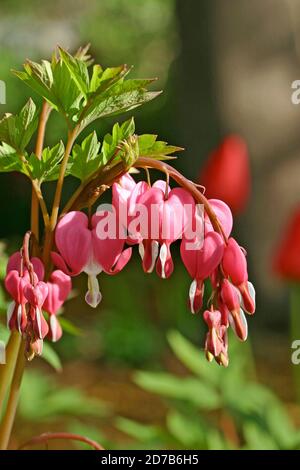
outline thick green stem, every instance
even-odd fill
[[[10,392],[5,413],[3,419],[1,423],[0,432],[0,450],[5,450],[8,446],[11,433],[14,422],[19,399],[20,391],[21,384],[24,370],[25,362],[25,354],[24,356],[25,343],[23,340],[19,349],[15,368],[12,380]]]
[[[12,376],[14,371],[19,349],[21,342],[21,337],[19,333],[13,330],[10,335],[8,342],[6,346],[6,362],[4,365],[0,365],[0,416],[1,414],[7,392],[9,386],[11,382]]]

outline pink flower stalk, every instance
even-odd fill
[[[11,296],[13,300],[9,305],[7,315],[7,321],[9,329],[15,329],[22,334],[25,332],[27,324],[27,318],[26,305],[28,300],[24,293],[25,289],[30,283],[30,276],[28,270],[23,265],[22,257],[20,252],[15,252],[9,259],[7,266],[7,274],[4,281],[6,289]],[[36,283],[44,278],[44,267],[42,262],[37,258],[33,257],[31,260],[34,274],[34,279]]]
[[[185,190],[181,188],[170,189],[166,182],[161,180],[156,181],[151,188],[146,182],[140,182],[135,184],[133,179],[128,175],[124,175],[119,182],[113,185],[113,203],[114,207],[119,208],[117,213],[122,212],[126,214],[121,223],[126,227],[129,237],[129,243],[138,243],[144,271],[151,274],[156,264],[156,271],[161,278],[168,278],[172,274],[174,267],[170,249],[170,245],[175,241],[181,238],[185,227],[194,210],[195,204],[193,197]],[[132,232],[130,229],[134,217],[142,206],[145,210],[144,226],[140,227]],[[190,214],[187,213],[188,207],[190,208]]]
[[[148,273],[152,271],[156,262],[156,270],[158,275],[162,278],[169,278],[173,271],[174,266],[170,250],[170,245],[175,241],[181,238],[188,221],[188,217],[187,208],[190,207],[190,215],[193,214],[195,203],[191,195],[185,190],[181,188],[176,188],[169,191],[166,187],[166,183],[162,181],[158,181],[147,191],[140,197],[139,204],[144,205],[148,212],[148,238],[144,235],[142,244],[140,244],[140,253],[142,258],[144,271]],[[156,231],[155,223],[158,225]],[[155,237],[155,230],[157,234]]]
[[[63,217],[58,223],[55,234],[55,242],[59,253],[52,252],[52,259],[55,265],[65,273],[70,276],[76,276],[84,271],[88,276],[88,290],[85,298],[88,304],[95,308],[100,302],[102,297],[99,288],[97,277],[102,271],[108,274],[112,275],[120,272],[130,259],[131,255],[131,247],[123,251],[124,245],[124,239],[118,238],[112,238],[100,239],[97,234],[97,224],[101,218],[95,214],[92,218],[90,227],[88,218],[84,213],[77,211],[72,211]]]
[[[221,298],[224,304],[227,308],[229,312],[228,318],[231,326],[238,337],[244,342],[247,338],[248,331],[247,322],[244,313],[241,307],[241,301],[239,291],[226,279],[222,280],[221,293]]]
[[[243,302],[245,309],[249,314],[253,314],[255,310],[255,294],[254,289],[252,284],[248,282],[248,277],[246,256],[241,248],[233,238],[229,238],[228,243],[225,249],[222,264],[223,269],[225,274],[231,281],[239,290],[242,296]]]
[[[186,268],[193,280],[190,287],[189,296],[189,305],[192,313],[196,313],[202,308],[204,291],[204,283],[206,279],[210,280],[213,290],[210,298],[211,310],[206,310],[203,317],[209,328],[205,347],[208,360],[215,358],[219,364],[228,365],[228,358],[227,329],[230,325],[240,340],[245,341],[248,333],[247,322],[243,311],[252,314],[255,309],[255,293],[253,285],[248,281],[247,264],[245,254],[233,238],[226,239],[231,233],[233,221],[230,209],[223,201],[213,199],[208,201],[215,213],[222,228],[224,237],[215,232],[211,222],[204,213],[205,226],[203,243],[195,244],[196,249],[190,249],[187,241],[184,236],[181,245],[181,258]]]
[[[180,249],[181,257],[184,264],[188,272],[193,280],[190,287],[189,294],[189,304],[191,312],[195,313],[199,312],[202,307],[204,288],[204,280],[210,276],[221,262],[224,251],[224,243],[222,237],[217,233],[213,231],[209,231],[205,237],[202,246],[200,245],[197,250],[189,248],[190,241],[183,238]],[[193,242],[196,246],[197,242],[196,238]]]
[[[57,314],[60,309],[65,301],[68,297],[71,291],[72,287],[71,277],[64,273],[60,270],[56,270],[52,272],[52,273],[47,283],[48,289],[48,294],[43,305],[43,309],[49,314],[49,330],[48,335],[53,342],[57,341],[61,338],[62,334],[62,329],[60,324],[57,318]]]
[[[47,323],[43,315],[42,310],[43,305],[46,298],[48,294],[48,287],[46,283],[42,281],[38,281],[36,285],[34,286],[28,283],[24,289],[24,294],[28,301],[30,306],[29,314],[32,322],[33,328],[34,333],[37,338],[41,340],[47,335],[49,328]]]
[[[205,346],[206,356],[209,362],[210,362],[215,358],[218,363],[219,364],[227,367],[229,362],[228,355],[228,342],[227,327],[223,325],[221,321],[222,317],[221,313],[217,310],[206,310],[203,315],[204,320],[207,324],[209,330],[208,331],[206,338]]]

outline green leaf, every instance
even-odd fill
[[[0,172],[9,172],[16,171],[21,172],[25,174],[27,174],[27,170],[25,165],[12,147],[4,143],[0,146]]]
[[[131,79],[132,80],[127,80],[120,84],[118,83],[103,93],[97,94],[86,106],[79,117],[79,121],[81,124],[81,129],[85,127],[96,119],[103,117],[113,116],[133,109],[157,97],[162,92],[150,92],[145,88],[147,84],[152,83],[152,79],[143,80]]]
[[[221,404],[221,398],[214,388],[203,382],[192,377],[177,377],[167,373],[159,372],[161,373],[139,372],[134,375],[134,380],[138,385],[147,390],[160,395],[188,402],[202,409],[210,410],[219,408]]]
[[[31,61],[27,61],[24,66],[25,72],[12,71],[23,81],[39,95],[43,97],[55,110],[60,112],[67,120],[70,127],[73,123],[73,118],[80,108],[80,104],[83,98],[82,93],[77,84],[73,79],[70,71],[62,60],[58,59],[54,56],[51,63],[44,60],[39,64]]]
[[[0,122],[0,140],[15,149],[18,153],[23,154],[26,147],[37,128],[38,122],[38,114],[34,103],[30,98],[18,115],[6,114]]]
[[[203,449],[205,445],[205,438],[207,431],[208,425],[197,416],[189,416],[175,410],[170,412],[167,416],[167,427],[171,434],[186,448]]]
[[[218,385],[220,378],[220,369],[216,369],[209,363],[206,360],[196,347],[190,342],[186,339],[178,332],[173,330],[168,333],[167,338],[170,345],[174,353],[181,362],[192,372],[213,385]]]
[[[53,73],[53,84],[51,88],[51,92],[54,100],[57,103],[56,108],[67,120],[69,127],[73,127],[76,122],[76,116],[81,108],[84,98],[82,93],[75,81],[73,79],[70,72],[65,63],[60,60],[56,61],[53,61],[52,67]]]
[[[249,421],[245,423],[243,427],[244,433],[246,440],[246,448],[252,450],[278,450],[276,443],[268,433],[260,427],[258,423]]]
[[[61,372],[62,370],[62,364],[60,359],[57,353],[56,352],[49,343],[45,342],[43,344],[42,360],[43,359],[54,368],[57,372]]]
[[[130,136],[134,134],[135,130],[135,125],[134,118],[132,117],[121,124],[121,133],[123,137],[123,139],[127,139]]]
[[[161,429],[154,425],[149,425],[141,424],[132,420],[121,417],[118,417],[115,422],[116,427],[121,431],[132,437],[140,442],[146,443],[150,443],[151,441],[155,441],[160,439],[161,435]]]
[[[60,316],[59,321],[63,331],[71,335],[76,336],[81,336],[83,335],[83,331],[66,318]]]
[[[32,421],[49,420],[68,415],[81,417],[83,416],[102,417],[107,415],[108,406],[99,400],[89,397],[80,390],[76,388],[64,387],[60,386],[58,389],[56,382],[50,377],[41,373],[41,371],[36,372],[32,371],[26,371],[21,388],[20,413],[22,417]]]
[[[24,65],[24,71],[19,71],[13,70],[13,73],[25,83],[39,95],[46,99],[57,111],[58,109],[57,102],[51,91],[51,89],[53,82],[53,74],[50,62],[44,60],[39,64],[28,59]]]
[[[157,135],[145,134],[138,137],[139,142],[139,146],[140,156],[142,156],[157,159],[168,159],[167,157],[172,154],[181,151],[185,149],[175,146],[168,145],[165,141],[157,141]],[[170,159],[174,157],[169,157]]]
[[[57,179],[59,174],[59,164],[63,158],[65,150],[62,140],[57,145],[52,148],[46,147],[42,153],[41,160],[39,160],[35,154],[32,154],[29,159],[29,164],[31,168],[31,175],[33,179],[37,179],[41,183],[44,181],[52,181]]]
[[[273,402],[269,401],[269,405],[266,409],[266,419],[267,425],[271,435],[276,441],[281,449],[290,449],[293,445],[295,433],[295,429],[287,413],[282,405],[279,400],[275,399]]]
[[[96,132],[92,132],[80,145],[76,144],[73,148],[72,154],[69,160],[68,174],[70,174],[78,178],[82,181],[84,181],[103,164],[102,156],[98,154],[100,146],[97,137]]]
[[[117,67],[107,68],[103,71],[102,67],[99,65],[95,65],[93,68],[93,72],[90,84],[90,92],[92,97],[96,96],[109,90],[113,86],[124,78],[131,70],[125,65],[119,66]]]
[[[71,55],[68,52],[61,48],[59,48],[60,55],[62,59],[69,71],[74,81],[77,85],[82,94],[87,98],[87,94],[90,86],[89,81],[88,67],[86,62]]]

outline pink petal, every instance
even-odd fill
[[[217,199],[209,199],[209,202],[219,221],[223,229],[226,236],[228,238],[232,230],[233,224],[233,219],[231,211],[229,207],[226,203],[221,200]],[[205,219],[206,231],[212,231],[214,230],[210,221],[206,213],[205,215]]]
[[[82,271],[89,258],[91,255],[92,246],[91,239],[91,232],[88,227],[88,218],[84,213],[77,211],[72,211],[63,217],[58,223],[55,234],[55,241],[58,249],[66,264],[70,267],[72,272],[78,273]]]
[[[239,286],[244,283],[248,281],[247,264],[246,258],[240,247],[234,239],[230,238],[228,241],[228,245],[225,247],[223,259],[222,264],[225,275],[229,277],[234,285],[238,287]]]

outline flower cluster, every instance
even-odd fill
[[[208,328],[205,345],[206,357],[210,361],[214,358],[221,365],[228,366],[228,326],[232,327],[238,338],[243,341],[247,339],[247,323],[244,312],[253,314],[255,309],[255,294],[253,286],[248,280],[246,254],[231,235],[233,220],[231,211],[225,203],[217,199],[206,200],[207,207],[200,206],[190,192],[181,186],[171,189],[167,181],[158,180],[152,185],[144,181],[136,182],[127,172],[112,186],[112,206],[100,206],[95,214],[89,217],[81,211],[72,211],[63,216],[58,222],[55,233],[56,250],[51,253],[53,263],[58,269],[52,272],[47,282],[44,281],[44,266],[38,258],[33,258],[26,264],[19,253],[12,256],[9,262],[5,285],[14,300],[9,310],[9,327],[14,328],[26,335],[34,352],[38,354],[43,338],[48,335],[54,342],[63,334],[56,314],[71,290],[71,278],[83,272],[88,275],[88,288],[85,298],[90,306],[97,307],[102,298],[97,277],[102,272],[111,275],[119,273],[130,260],[134,244],[138,246],[144,272],[151,273],[155,268],[159,277],[163,279],[171,277],[174,267],[170,245],[181,239],[180,252],[183,263],[192,279],[188,300],[191,313],[198,313],[203,307],[205,286],[210,281],[212,292],[203,313],[203,318]],[[44,317],[43,311],[48,313],[48,324]]]
[[[19,331],[26,340],[26,352],[29,359],[42,353],[43,340],[46,336],[54,342],[60,339],[62,333],[62,329],[57,318],[57,313],[67,298],[71,290],[71,278],[63,272],[59,270],[53,271],[47,282],[43,281],[45,273],[44,266],[41,260],[36,257],[29,259],[25,256],[22,251],[14,253],[10,258],[7,267],[7,273],[5,279],[5,286],[13,300],[10,304],[8,309],[7,316],[8,328]],[[46,320],[43,312],[47,312],[48,322]]]

